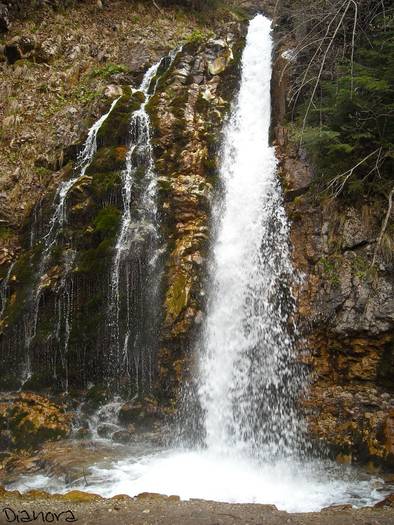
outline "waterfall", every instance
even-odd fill
[[[31,360],[30,351],[32,343],[36,334],[39,317],[40,302],[42,289],[42,281],[48,268],[51,256],[51,252],[58,240],[60,234],[67,219],[67,198],[71,189],[85,174],[92,161],[97,150],[97,134],[101,127],[112,111],[119,99],[112,101],[110,109],[96,121],[90,129],[86,140],[78,158],[72,177],[68,180],[61,183],[54,197],[52,214],[50,218],[47,233],[40,239],[35,239],[34,221],[31,228],[30,242],[31,248],[37,240],[41,245],[41,251],[37,265],[25,314],[23,320],[24,352],[25,356],[22,374],[22,382],[25,383],[31,376]],[[66,365],[66,359],[67,349],[70,332],[70,314],[72,306],[72,295],[70,291],[71,284],[67,284],[67,277],[76,253],[65,253],[64,268],[57,299],[58,320],[58,325],[56,333],[57,338],[63,335],[63,348],[60,355],[60,360]],[[7,289],[13,266],[12,265],[6,278],[2,284],[1,291],[2,304],[1,315],[5,312]],[[68,387],[66,378],[64,388]],[[36,217],[37,210],[33,213]]]
[[[79,154],[73,175],[70,179],[61,183],[54,198],[53,212],[49,222],[49,228],[43,239],[43,246],[38,268],[36,285],[33,290],[27,318],[24,323],[25,329],[25,365],[23,375],[23,383],[31,377],[31,368],[30,347],[35,336],[37,327],[41,294],[41,280],[45,273],[50,257],[52,248],[56,245],[59,236],[67,219],[67,198],[71,189],[85,174],[92,161],[97,150],[97,135],[101,127],[114,108],[120,97],[112,102],[109,110],[96,121],[90,129],[82,150]],[[59,295],[57,299],[57,309],[61,317],[58,321],[57,337],[60,337],[60,327],[64,322],[64,329],[63,348],[60,353],[60,358],[65,370],[65,376],[64,389],[68,390],[67,353],[70,330],[71,294],[69,289],[72,284],[67,285],[67,279],[75,254],[70,255],[66,253],[64,271],[59,289]]]
[[[144,103],[131,115],[129,147],[126,159],[126,166],[122,174],[123,211],[111,269],[108,320],[110,335],[109,361],[107,374],[110,381],[118,383],[112,387],[118,389],[120,384],[131,384],[131,394],[141,394],[150,390],[152,383],[154,348],[157,344],[158,334],[158,296],[160,276],[158,265],[160,256],[159,235],[159,227],[157,219],[156,182],[150,131],[150,119],[147,110],[147,104],[156,91],[158,81],[162,73],[167,70],[177,55],[177,48],[169,56],[165,57],[148,69],[143,77],[139,90],[144,94]]]
[[[220,175],[223,186],[223,196],[213,213],[216,234],[210,271],[212,283],[205,330],[202,340],[198,394],[204,415],[205,439],[208,448],[226,453],[231,449],[254,454],[264,459],[293,454],[301,430],[294,406],[301,384],[301,378],[294,375],[295,369],[290,317],[292,306],[290,287],[292,271],[289,249],[289,234],[280,185],[276,173],[276,162],[274,150],[269,144],[271,103],[270,92],[272,43],[270,33],[270,21],[259,14],[251,22],[243,55],[240,91],[225,130],[221,159]]]
[[[66,208],[67,196],[72,188],[85,174],[87,169],[90,165],[94,156],[97,151],[97,135],[102,125],[108,117],[114,108],[120,97],[113,101],[108,112],[101,116],[93,125],[90,129],[83,148],[78,157],[75,169],[72,178],[61,183],[56,193],[54,201],[54,210],[49,223],[49,227],[48,231],[44,237],[44,241],[43,262],[56,242],[60,232],[66,219]]]
[[[304,455],[303,425],[295,407],[304,384],[303,372],[296,362],[294,343],[297,335],[291,319],[295,311],[290,287],[294,278],[289,247],[289,231],[276,169],[274,150],[269,146],[271,57],[270,21],[258,14],[250,23],[243,56],[240,89],[225,127],[220,162],[220,190],[213,212],[214,231],[208,280],[210,294],[203,333],[196,347],[199,362],[186,409],[194,430],[194,446],[165,449],[154,443],[144,433],[126,448],[110,447],[120,451],[113,461],[105,448],[101,460],[96,456],[86,475],[67,483],[63,474],[34,473],[25,475],[7,488],[22,490],[42,488],[58,493],[74,489],[87,490],[109,497],[119,494],[136,495],[145,492],[179,495],[183,499],[196,498],[237,503],[265,503],[292,512],[315,511],[333,504],[369,505],[381,499],[378,480],[355,475],[354,470]],[[147,104],[154,91],[160,68],[156,64],[145,76],[140,88],[146,97],[142,107],[132,114],[127,165],[123,173],[123,212],[112,262],[108,316],[110,339],[108,376],[123,386],[126,380],[132,382],[130,394],[141,395],[148,388],[151,362],[157,342],[155,306],[158,302],[160,239],[157,222],[156,192]],[[116,431],[115,417],[122,403],[119,398],[98,409],[88,423],[97,439],[99,422]],[[65,298],[58,315],[66,320],[59,324],[58,332],[67,342],[68,318],[72,302],[73,287],[60,282]],[[81,410],[78,418],[87,418]]]
[[[0,312],[0,321],[2,317],[5,310],[8,298],[9,286],[11,276],[15,265],[15,261],[13,261],[10,265],[6,275],[2,281],[0,285],[0,299],[1,303]]]

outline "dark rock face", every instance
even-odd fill
[[[8,10],[7,6],[2,3],[0,3],[0,33],[5,32],[9,29],[10,25],[10,22]]]
[[[286,128],[282,126],[286,104],[286,74],[281,78],[282,85],[278,85],[284,61],[280,54],[283,49],[277,51],[273,85],[274,101],[275,141],[288,214],[291,221],[291,236],[294,264],[300,275],[300,281],[294,289],[298,305],[297,322],[303,339],[300,343],[300,359],[311,371],[311,386],[303,405],[308,419],[311,436],[319,443],[324,443],[340,461],[372,462],[386,466],[393,466],[392,433],[392,413],[394,405],[393,344],[394,337],[393,268],[391,253],[383,248],[377,252],[376,262],[372,265],[382,220],[382,211],[375,203],[366,201],[352,206],[337,200],[323,198],[314,187],[314,173],[303,153],[289,141]]]
[[[45,272],[41,271],[43,244],[39,241],[48,233],[47,225],[54,210],[54,193],[46,193],[30,215],[25,228],[22,252],[9,276],[1,325],[0,348],[1,388],[19,387],[26,355],[26,326],[34,326],[34,293],[39,293],[37,323],[27,347],[33,373],[23,388],[38,391],[61,391],[68,385],[74,388],[86,388],[90,381],[97,386],[88,392],[86,407],[92,411],[103,385],[111,381],[108,371],[111,366],[111,337],[107,324],[110,270],[123,207],[121,175],[126,163],[131,115],[144,101],[144,95],[123,85],[113,85],[108,92],[110,97],[122,95],[114,109],[99,131],[97,137],[98,150],[85,173],[74,185],[67,196],[67,219],[55,247],[45,258]],[[156,397],[166,405],[175,399],[183,373],[187,368],[188,343],[201,322],[203,305],[203,270],[208,241],[210,203],[217,176],[216,151],[223,119],[233,95],[238,78],[238,61],[243,43],[238,23],[232,23],[219,38],[186,44],[170,69],[163,63],[159,72],[157,91],[147,106],[151,117],[155,163],[159,192],[159,219],[162,229],[164,276],[160,296],[156,298],[163,318],[159,355],[152,358],[153,382]],[[135,264],[127,273],[133,282],[133,311],[141,311],[141,323],[136,322],[136,340],[130,346],[143,345],[145,334],[137,332],[153,328],[143,325],[144,307],[148,291],[142,288],[143,261],[133,245]],[[139,391],[140,375],[133,369],[136,359],[130,359],[131,364],[117,375],[119,387],[125,395],[147,394]],[[22,56],[36,61],[39,46],[35,39],[16,37],[8,43]],[[73,176],[78,147],[73,145],[67,149],[62,159],[61,180],[67,180]],[[137,171],[132,190],[132,207],[137,208],[141,182]],[[40,156],[35,163],[38,169],[51,172],[51,164],[47,156]],[[11,368],[17,373],[6,373]]]
[[[331,199],[321,193],[316,184],[316,175],[304,151],[290,141],[288,130],[284,124],[288,104],[287,95],[292,69],[283,52],[296,46],[293,37],[288,37],[279,29],[272,84],[273,104],[273,138],[279,160],[279,173],[284,191],[286,206],[291,225],[291,238],[294,264],[299,274],[299,281],[294,290],[298,308],[296,320],[302,337],[300,344],[300,360],[310,371],[310,389],[302,403],[308,419],[310,433],[315,442],[329,448],[340,462],[369,462],[391,468],[393,464],[392,439],[392,413],[394,405],[394,373],[393,362],[394,340],[393,267],[392,253],[389,247],[378,250],[375,265],[373,261],[386,203],[371,202],[367,199],[351,205],[340,199]]]

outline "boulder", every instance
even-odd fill
[[[209,73],[213,76],[220,74],[225,71],[230,62],[233,60],[233,55],[232,51],[230,47],[226,47],[213,61],[208,63],[208,67]]]
[[[133,401],[125,403],[120,409],[118,415],[119,421],[124,425],[132,425],[138,430],[143,430],[145,431],[154,429],[154,424],[160,417],[159,409],[154,401],[149,399],[145,399],[140,401]]]
[[[392,507],[394,507],[394,493],[392,493],[385,498],[374,505],[375,508]]]
[[[123,431],[122,430],[115,432],[112,436],[112,440],[115,442],[119,443],[126,444],[131,442],[133,438],[133,434],[132,434],[127,431]]]
[[[65,413],[64,408],[43,396],[27,392],[23,392],[16,394],[12,394],[2,395],[0,399],[0,441],[5,444],[10,448],[23,449],[32,449],[49,440],[56,440],[60,438],[65,437],[70,433],[71,425],[71,416]]]

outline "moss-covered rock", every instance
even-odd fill
[[[101,127],[97,135],[97,141],[100,146],[114,146],[123,145],[126,143],[129,132],[130,116],[132,112],[138,109],[144,101],[145,98],[143,93],[137,91],[133,93],[130,88],[125,88],[125,92]]]
[[[55,440],[66,436],[70,433],[71,416],[66,414],[63,407],[54,403],[47,398],[31,393],[26,392],[13,395],[3,395],[0,399],[0,434],[5,432],[10,436],[12,447],[18,449],[31,449],[36,447],[46,441]]]

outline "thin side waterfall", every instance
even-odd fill
[[[302,375],[295,375],[292,328],[289,318],[292,311],[290,288],[293,273],[289,250],[289,234],[280,185],[276,173],[276,162],[274,150],[269,144],[271,105],[270,91],[272,43],[270,33],[270,20],[258,15],[251,23],[243,56],[240,91],[225,131],[221,160],[220,175],[224,189],[223,195],[214,212],[216,235],[210,272],[212,283],[206,326],[201,349],[198,395],[203,411],[206,447],[227,455],[230,450],[244,452],[267,460],[295,454],[301,432],[299,420],[295,410],[295,401],[302,385]]]
[[[0,321],[2,317],[5,310],[8,298],[9,290],[10,279],[15,265],[15,261],[13,261],[10,265],[6,275],[1,283],[0,288],[0,299],[1,303],[0,312]]]
[[[108,370],[109,380],[118,384],[112,386],[118,389],[122,384],[132,383],[130,393],[139,395],[150,390],[152,381],[153,349],[157,342],[158,302],[160,245],[159,229],[157,220],[156,183],[150,131],[150,119],[146,108],[150,99],[155,93],[158,81],[163,71],[167,70],[176,56],[178,49],[148,69],[144,76],[139,89],[145,97],[141,107],[132,114],[130,125],[130,141],[126,161],[126,166],[122,174],[123,212],[111,270],[108,314],[110,335],[110,346]]]
[[[76,182],[84,176],[87,169],[90,165],[94,156],[97,151],[97,135],[102,125],[108,117],[114,108],[120,97],[113,101],[110,108],[107,113],[101,116],[93,125],[90,129],[83,148],[78,157],[72,178],[61,183],[56,193],[54,201],[54,211],[50,220],[48,231],[44,237],[44,241],[43,262],[56,242],[60,232],[66,220],[66,203],[69,192]]]
[[[24,329],[24,343],[25,361],[22,376],[22,382],[25,383],[31,376],[31,368],[30,349],[36,333],[38,320],[41,295],[41,281],[47,269],[52,249],[56,244],[67,218],[67,209],[66,205],[68,195],[73,186],[84,176],[97,150],[97,135],[102,125],[111,113],[119,98],[113,101],[109,110],[96,121],[90,129],[83,148],[78,157],[72,178],[61,183],[55,195],[53,206],[53,212],[49,222],[49,228],[42,240],[42,249],[27,311],[23,321]],[[67,285],[66,280],[68,272],[71,267],[69,258],[66,254],[64,270],[58,302],[66,297],[67,306],[58,305],[58,309],[67,309],[67,314],[64,320],[66,337],[64,340],[66,347],[62,353],[61,360],[66,361],[66,355],[69,336],[69,314],[71,310],[71,294],[65,291]],[[34,236],[31,240],[32,246],[35,240]],[[66,389],[68,385],[64,385]]]

